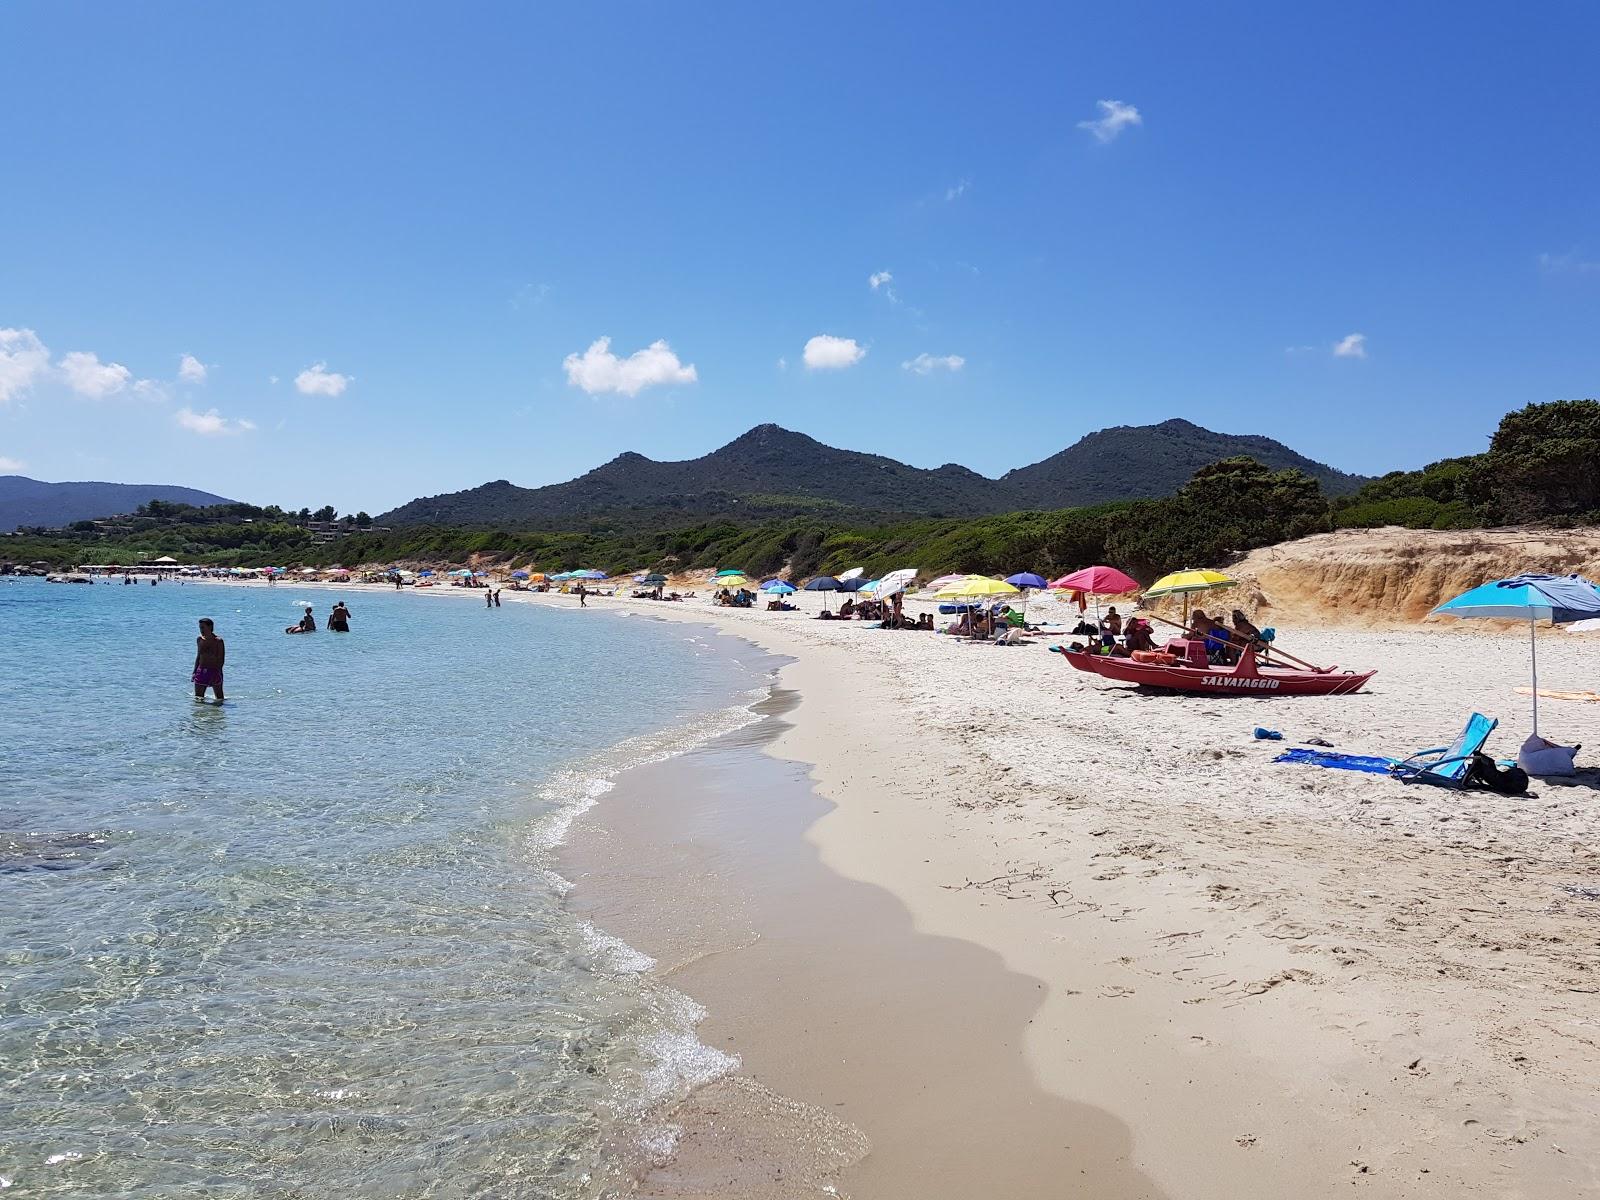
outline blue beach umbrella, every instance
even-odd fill
[[[603,580],[608,578],[607,572],[595,569],[589,569],[580,571],[575,573],[576,577],[588,580]]]
[[[854,593],[863,589],[869,581],[858,576],[848,579],[837,580],[837,590]]]
[[[810,591],[830,592],[840,590],[841,584],[838,579],[828,576],[817,576],[810,580],[804,585],[803,590]],[[828,602],[825,596],[824,603],[826,609]]]
[[[1048,581],[1036,573],[1022,572],[1006,578],[1006,582],[1019,589],[1044,589],[1048,587]]]
[[[529,572],[525,570],[519,569],[511,572],[511,577],[517,579],[525,579],[529,578]]]
[[[795,593],[796,589],[790,584],[782,580],[774,579],[762,584],[760,589],[771,594],[784,595]]]
[[[424,569],[417,573],[419,577],[431,577],[436,573],[430,569]]]
[[[1539,620],[1548,620],[1553,626],[1600,616],[1600,587],[1580,575],[1557,576],[1542,574],[1524,574],[1484,584],[1434,608],[1429,615],[1517,620],[1525,619],[1529,622],[1533,694],[1533,733],[1538,735],[1538,698],[1536,626]]]

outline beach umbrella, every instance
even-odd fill
[[[658,573],[653,573],[643,576],[640,582],[650,586],[663,585],[668,581],[665,575]]]
[[[816,576],[803,585],[803,590],[810,591],[830,592],[840,590],[840,581],[834,577],[826,576]],[[825,595],[824,600],[825,609],[829,606]]]
[[[1184,623],[1187,627],[1189,607],[1189,595],[1217,588],[1234,586],[1237,581],[1219,572],[1208,570],[1185,569],[1165,576],[1155,582],[1143,595],[1147,599],[1180,594],[1184,596]]]
[[[966,599],[1015,594],[1020,590],[1008,582],[984,576],[970,575],[958,579],[947,584],[935,593],[935,597],[941,599]]]
[[[917,568],[895,569],[878,580],[874,594],[880,599],[886,599],[907,589],[915,580],[917,573]]]
[[[1137,592],[1139,588],[1138,582],[1119,570],[1109,566],[1095,565],[1070,573],[1050,582],[1048,586],[1052,590],[1084,593],[1095,597],[1096,625],[1100,619],[1099,596],[1116,596]]]
[[[1546,620],[1555,626],[1600,617],[1600,587],[1580,575],[1522,574],[1511,578],[1485,583],[1434,608],[1429,615],[1516,620],[1527,620],[1529,626],[1533,700],[1533,734],[1538,735],[1537,622]]]
[[[1045,589],[1049,583],[1039,575],[1031,572],[1021,572],[1006,578],[1006,582],[1019,589]]]
[[[857,592],[862,590],[869,581],[858,576],[847,579],[840,578],[837,582],[837,590],[848,592]]]
[[[417,573],[419,577],[431,577],[436,573],[430,569],[424,569]]]
[[[860,584],[853,590],[870,595],[875,595],[881,581],[877,579],[864,582],[860,582],[856,580],[845,581],[850,584]]]
[[[729,568],[727,569],[720,569],[715,572],[714,578],[717,579],[736,577],[745,577],[745,572],[741,569]]]
[[[953,573],[939,576],[929,582],[924,590],[930,592],[936,592],[941,588],[956,581],[968,577],[960,573]]]
[[[975,599],[986,597],[1017,594],[1019,589],[1007,582],[984,576],[971,575],[952,581],[935,593],[936,599]],[[977,622],[968,612],[974,639],[977,635]]]
[[[1122,595],[1137,592],[1140,588],[1138,582],[1119,570],[1109,566],[1097,565],[1084,568],[1051,581],[1048,585],[1049,589],[1077,591],[1095,595]]]
[[[588,580],[603,580],[608,578],[607,572],[595,569],[589,569],[575,572],[576,577]]]
[[[846,581],[859,578],[864,575],[864,568],[859,567],[855,567],[844,572],[837,577],[842,581]]]
[[[793,594],[796,590],[793,586],[785,581],[775,579],[761,585],[761,589],[769,594],[782,595]]]
[[[515,570],[510,573],[511,578],[522,580],[525,580],[529,578],[529,571],[518,569],[520,570]]]

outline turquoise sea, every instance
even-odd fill
[[[695,1006],[642,973],[650,960],[569,915],[547,859],[569,821],[626,766],[670,756],[748,721],[773,664],[688,625],[511,603],[486,611],[480,597],[255,585],[57,585],[0,578],[0,1190],[16,1196],[239,1197],[597,1197],[616,1193],[642,1160],[672,1143],[658,1112],[689,1087],[734,1065],[694,1037]],[[228,647],[226,706],[196,705],[189,682],[197,617],[212,616]],[[314,603],[320,625],[337,598],[352,608],[352,633],[285,637],[301,599]]]

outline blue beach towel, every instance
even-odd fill
[[[1304,747],[1294,747],[1275,757],[1272,761],[1281,762],[1303,763],[1328,768],[1349,770],[1388,775],[1396,764],[1396,760],[1383,757],[1346,754]]]

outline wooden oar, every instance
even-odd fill
[[[1316,673],[1327,673],[1333,669],[1318,667],[1283,651],[1274,642],[1266,642],[1267,653],[1276,655],[1282,659]],[[1201,637],[1197,632],[1184,625],[1150,614],[1148,618],[1181,630],[1193,637]],[[1230,631],[1230,640],[1236,635]]]

